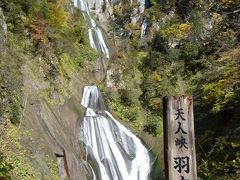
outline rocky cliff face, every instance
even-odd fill
[[[32,0],[5,0],[0,2],[0,156],[0,167],[10,164],[7,168],[12,179],[59,179],[59,171],[61,179],[94,179],[93,172],[97,172],[93,165],[93,160],[86,159],[86,152],[78,133],[84,116],[84,110],[80,105],[83,87],[95,85],[100,89],[114,115],[126,126],[142,138],[157,154],[159,159],[163,160],[162,145],[162,97],[171,94],[182,94],[186,90],[186,94],[195,94],[197,113],[197,141],[202,162],[199,161],[199,175],[204,179],[231,179],[238,176],[239,165],[239,158],[234,156],[239,152],[239,110],[239,36],[239,1],[213,1],[179,0],[175,1],[143,0]],[[159,161],[154,179],[160,179],[159,170],[163,169]],[[231,148],[231,152],[224,152],[226,144]],[[222,127],[214,128],[220,122],[226,124]],[[211,159],[207,158],[205,154],[211,154]]]
[[[24,143],[26,149],[31,152],[31,156],[35,159],[34,165],[42,174],[42,178],[50,176],[45,172],[49,171],[48,167],[43,164],[47,163],[44,157],[47,154],[58,163],[60,179],[85,180],[95,179],[93,177],[92,169],[87,161],[83,144],[78,134],[80,132],[85,110],[80,104],[84,86],[90,84],[95,83],[100,80],[103,72],[101,60],[99,58],[99,63],[83,72],[79,73],[71,70],[70,82],[68,83],[60,77],[58,79],[63,85],[63,94],[55,91],[52,97],[48,98],[44,95],[45,88],[50,86],[40,75],[33,72],[30,67],[34,65],[29,61],[23,66],[25,94],[24,99],[24,117],[21,126],[24,129],[30,130],[35,143]],[[69,87],[65,85],[71,83]]]
[[[19,51],[14,52],[13,64],[16,60],[15,55],[21,57],[21,64],[16,66],[20,72],[12,72],[17,76],[21,76],[21,93],[16,101],[23,99],[19,103],[20,114],[19,131],[30,131],[32,141],[27,139],[23,140],[23,144],[26,150],[28,157],[33,165],[40,173],[42,179],[51,177],[51,171],[46,160],[46,154],[53,162],[57,162],[60,174],[60,179],[68,179],[77,180],[94,179],[92,170],[97,171],[91,168],[91,161],[86,162],[86,156],[82,141],[78,137],[78,133],[81,126],[84,115],[84,110],[80,105],[83,87],[86,85],[98,84],[103,85],[110,83],[111,88],[115,88],[116,83],[109,79],[114,78],[109,65],[114,66],[114,61],[110,60],[106,60],[106,56],[101,55],[93,62],[87,62],[79,72],[73,68],[73,63],[83,56],[87,59],[88,53],[77,54],[77,59],[72,58],[70,63],[69,58],[65,53],[57,58],[52,46],[53,42],[50,32],[45,31],[46,21],[39,16],[35,24],[30,27],[23,27],[24,31],[19,33],[24,36],[24,42],[17,42],[17,38],[13,40],[14,46],[9,45],[9,52],[15,48]],[[141,0],[126,2],[127,1],[89,0],[80,0],[74,2],[81,3],[88,3],[83,8],[89,8],[89,17],[96,22],[96,26],[91,20],[91,26],[85,28],[94,32],[99,33],[100,29],[104,31],[103,36],[109,42],[113,42],[105,44],[115,44],[114,48],[119,49],[120,44],[112,43],[116,40],[111,38],[112,34],[112,23],[118,22],[118,16],[122,13],[126,15],[128,24],[135,25],[140,27],[142,22],[142,17],[145,7],[145,1]],[[7,27],[3,13],[0,8],[0,50],[4,49],[7,33]],[[64,42],[69,43],[74,46],[88,46],[73,42],[65,37],[63,42],[56,51],[64,47]],[[125,27],[120,27],[120,33],[116,35],[120,39],[124,37]],[[127,86],[120,77],[119,87],[115,89],[123,89]],[[43,47],[42,52],[36,52],[32,53],[35,49]],[[27,17],[20,14],[20,20],[24,20]],[[69,44],[68,50],[71,54],[73,52]],[[117,63],[114,71],[121,65]],[[46,40],[47,32],[50,38]],[[32,32],[31,40],[28,39]],[[9,63],[5,58],[4,63]],[[51,31],[54,27],[48,27]],[[56,7],[52,3],[51,7]],[[85,16],[88,11],[84,11]],[[130,11],[130,15],[125,13]],[[85,17],[86,23],[89,23]],[[75,6],[82,10],[79,6]],[[155,144],[152,140],[151,144]],[[96,41],[99,40],[92,38]]]
[[[7,25],[5,21],[5,17],[4,16],[1,7],[0,9],[0,51],[3,52],[4,50],[4,46],[6,41],[7,35]]]
[[[114,20],[114,8],[119,7],[121,12],[122,7],[123,9],[122,5],[124,1],[118,0],[88,0],[86,1],[90,9],[90,12],[94,14],[96,16],[95,17],[101,26],[102,27],[107,31],[110,27],[110,23],[108,23],[112,20]],[[135,3],[135,5],[133,8],[130,17],[131,15],[131,21],[134,25],[135,24],[140,21],[139,20],[141,16],[145,9],[145,0],[132,0],[129,2],[129,7],[133,6],[133,3]]]

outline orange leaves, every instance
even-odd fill
[[[31,35],[33,39],[39,41],[44,42],[46,38],[45,27],[46,29],[46,21],[42,18],[42,14],[40,13],[38,13],[37,19],[34,21],[32,25],[30,25],[31,31]]]
[[[33,23],[30,25],[31,37],[35,40],[41,42],[45,42],[47,39],[47,29],[50,29],[46,27],[52,26],[51,27],[51,28],[55,28],[58,30],[62,30],[64,26],[65,27],[66,27],[68,22],[69,16],[68,12],[65,11],[64,8],[65,7],[63,2],[61,1],[60,0],[57,4],[55,3],[49,2],[44,3],[43,6],[42,10],[38,12],[37,16]]]
[[[37,16],[33,23],[30,25],[31,31],[31,35],[33,39],[38,41],[42,42],[46,41],[47,37],[47,26],[51,26],[52,28],[56,28],[57,30],[61,30],[62,28],[67,26],[69,15],[64,9],[65,7],[65,3],[64,5],[63,1],[59,1],[56,5],[56,3],[48,2],[47,4],[47,2],[42,5],[42,10],[38,12]]]

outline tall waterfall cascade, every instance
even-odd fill
[[[81,103],[86,109],[85,115],[81,129],[80,136],[81,140],[84,142],[86,150],[86,156],[87,160],[93,161],[97,172],[93,174],[94,178],[98,177],[98,179],[105,180],[145,180],[149,179],[149,176],[152,162],[151,161],[150,155],[148,150],[136,136],[121,124],[117,121],[107,109],[104,99],[102,95],[96,86],[85,86]]]
[[[87,23],[88,29],[89,40],[91,47],[97,51],[101,52],[108,58],[110,57],[109,52],[109,50],[105,42],[102,32],[99,27],[98,28],[95,22],[92,18],[90,14],[90,12],[88,4],[85,0],[73,0],[74,6],[80,9]]]
[[[147,23],[146,19],[144,19],[141,26],[141,38],[145,36],[146,35]]]
[[[76,8],[80,9],[87,23],[89,40],[90,44],[93,49],[102,53],[108,58],[110,57],[109,50],[101,30],[96,24],[90,13],[94,13],[100,24],[103,23],[103,24],[108,23],[109,18],[112,16],[114,7],[113,8],[115,2],[117,1],[111,0],[72,0],[73,3]],[[147,0],[137,0],[138,5],[139,6],[134,8],[130,18],[131,18],[131,23],[136,24],[140,19],[144,11],[146,6],[146,2],[150,2]],[[147,26],[146,20],[143,20],[141,24],[141,36],[142,38],[145,34]],[[106,12],[102,12],[105,11],[102,9],[107,9]]]

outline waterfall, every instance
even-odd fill
[[[89,39],[91,47],[97,51],[102,52],[108,59],[109,57],[109,51],[107,46],[103,37],[103,35],[99,27],[97,27],[95,22],[92,18],[90,14],[90,11],[87,2],[84,0],[73,0],[74,6],[80,9],[84,17],[88,24],[88,31]]]
[[[149,179],[149,175],[151,167],[151,161],[149,153],[147,149],[137,137],[131,132],[117,121],[111,114],[107,109],[106,105],[101,93],[96,86],[85,86],[81,103],[86,109],[85,117],[83,119],[81,138],[85,145],[86,150],[87,160],[92,160],[96,168],[99,179],[104,180],[145,180]],[[93,176],[95,177],[95,173]]]
[[[147,23],[146,19],[145,18],[142,22],[141,29],[141,38],[145,36],[146,35]]]

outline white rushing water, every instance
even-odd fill
[[[144,19],[141,26],[141,38],[145,36],[146,35],[147,23],[146,19]]]
[[[90,44],[92,48],[98,51],[103,53],[108,59],[109,57],[109,51],[107,46],[103,37],[103,35],[99,27],[97,27],[95,22],[92,18],[90,14],[90,11],[87,3],[86,0],[73,0],[74,6],[80,9],[84,17],[88,24],[88,32]]]
[[[151,162],[149,153],[146,147],[142,143],[135,135],[122,125],[108,112],[103,98],[101,94],[96,86],[86,86],[84,90],[81,104],[86,108],[86,112],[83,121],[81,137],[85,145],[87,156],[87,160],[92,160],[96,168],[99,179],[104,180],[145,180],[149,179],[149,175],[151,167]],[[92,177],[96,177],[95,173]]]

